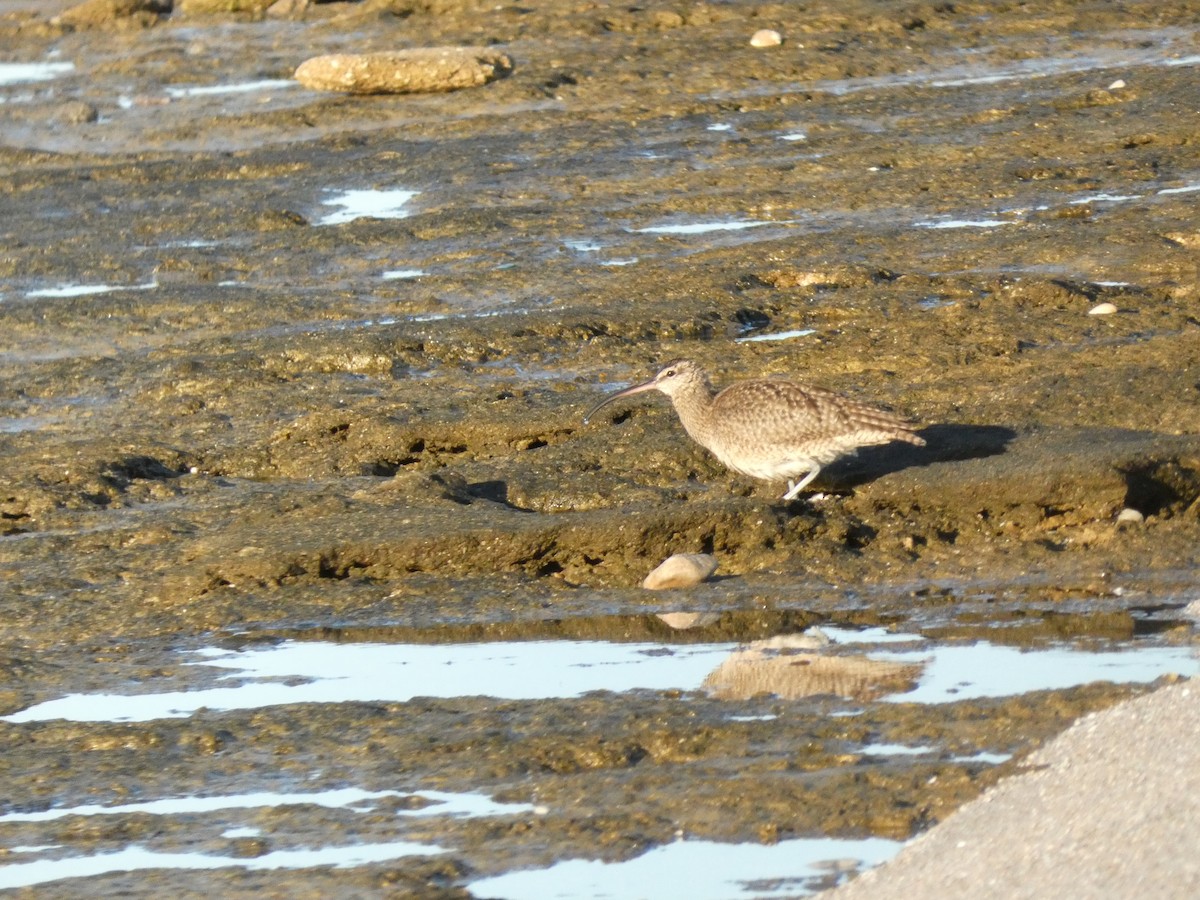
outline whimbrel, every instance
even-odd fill
[[[789,482],[783,500],[793,500],[816,476],[822,467],[863,447],[900,441],[922,447],[926,441],[913,433],[914,425],[900,416],[817,387],[781,379],[753,379],[735,383],[715,393],[704,370],[692,360],[680,359],[666,364],[653,379],[617,392],[602,400],[584,418],[585,423],[601,408],[621,398],[651,390],[661,391],[670,399],[687,433],[729,468],[756,479]]]

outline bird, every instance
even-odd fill
[[[601,409],[622,398],[653,390],[663,392],[671,401],[687,434],[727,467],[748,477],[771,482],[786,480],[789,487],[782,499],[791,502],[828,464],[861,448],[898,441],[922,447],[926,442],[914,432],[917,426],[903,417],[819,387],[780,378],[759,378],[739,381],[716,393],[704,368],[690,359],[677,359],[665,364],[652,379],[613,393],[594,406],[583,418],[584,425]]]

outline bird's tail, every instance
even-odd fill
[[[854,425],[888,435],[887,439],[899,441],[918,446],[925,446],[926,441],[913,432],[918,426],[911,420],[886,410],[856,404],[853,414]]]

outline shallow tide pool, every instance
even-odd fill
[[[1064,688],[1096,682],[1145,683],[1167,674],[1190,676],[1200,673],[1200,663],[1188,647],[1148,645],[1137,649],[1085,650],[1063,646],[1023,649],[981,641],[968,644],[935,644],[915,635],[900,635],[877,629],[860,631],[830,627],[819,632],[831,642],[817,649],[801,634],[741,645],[726,642],[677,644],[558,640],[445,644],[336,643],[292,640],[240,650],[209,647],[182,653],[184,664],[232,670],[213,687],[147,692],[73,694],[44,702],[2,718],[13,723],[51,720],[133,722],[189,716],[198,710],[240,710],[299,703],[404,702],[417,697],[488,697],[523,700],[577,697],[592,691],[705,690],[720,696],[732,670],[744,665],[767,678],[790,676],[792,654],[800,651],[828,660],[900,667],[918,674],[913,682],[882,693],[882,700],[933,704]],[[769,680],[754,690],[798,697],[793,685],[772,687]]]
[[[774,720],[782,713],[745,715],[739,701],[773,695],[775,704],[834,693],[853,703],[828,715],[857,717],[867,702],[937,704],[1108,681],[1132,683],[1200,672],[1191,648],[1150,642],[1084,649],[1064,644],[1025,649],[983,641],[942,643],[901,631],[828,626],[746,642],[543,640],[435,644],[285,640],[233,648],[212,646],[175,651],[177,666],[165,668],[158,692],[130,683],[128,690],[67,694],[3,717],[8,723],[132,723],[303,704],[403,702],[418,698],[571,699],[590,694],[677,691],[729,703],[731,720]],[[441,791],[431,773],[406,776],[401,767],[396,786],[332,784],[315,770],[313,786],[263,772],[236,783],[241,791],[182,792],[54,800],[50,806],[10,806],[0,817],[0,890],[140,870],[276,870],[322,866],[344,868],[456,852],[454,822],[483,818],[530,828],[545,817],[574,818],[578,810],[517,790],[528,802],[498,801],[486,793]],[[630,899],[649,896],[684,896],[714,900],[805,896],[888,859],[902,844],[881,837],[803,836],[772,842],[726,843],[692,837],[681,827],[676,841],[655,845],[622,862],[596,861],[594,848],[582,843],[552,865],[478,877],[465,885],[477,897],[531,900],[556,897]],[[868,766],[905,759],[924,764],[963,762],[987,766],[1003,763],[1009,755],[939,746],[937,741],[889,742],[866,732],[855,750]],[[328,841],[292,827],[315,813],[391,824],[354,842],[343,832],[330,833]],[[118,823],[150,818],[163,825],[93,846],[75,846],[76,823],[112,822],[102,830],[120,836]],[[228,840],[258,842],[248,856]],[[180,823],[191,839],[179,843]]]
[[[392,860],[407,856],[439,854],[446,851],[440,847],[404,841],[381,844],[362,844],[340,847],[303,848],[273,851],[257,857],[237,858],[198,853],[171,853],[154,851],[139,845],[131,845],[117,851],[84,856],[47,858],[0,867],[0,888],[19,888],[63,880],[86,878],[110,873],[159,869],[208,870],[234,867],[252,870],[330,866],[342,868]]]
[[[596,860],[567,860],[544,869],[519,871],[470,883],[469,888],[475,897],[502,900],[550,900],[569,897],[578,900],[637,900],[641,898],[685,897],[689,900],[736,900],[742,898],[786,898],[808,894],[841,881],[854,872],[881,863],[899,851],[900,842],[877,838],[845,840],[823,838],[787,840],[771,845],[721,843],[696,840],[683,840],[657,847],[633,859],[615,864]]]

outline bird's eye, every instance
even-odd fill
[[[676,371],[673,369],[669,369],[664,373],[664,377],[673,377],[676,375]]]

